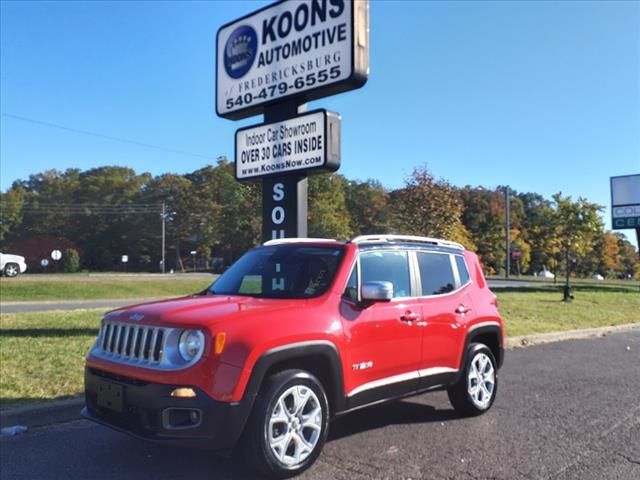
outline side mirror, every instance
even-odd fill
[[[393,298],[393,283],[386,281],[371,281],[362,283],[361,295],[362,301],[367,301],[376,302],[380,301],[384,302],[389,301]]]

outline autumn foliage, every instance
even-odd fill
[[[70,169],[64,172],[50,170],[16,182],[0,197],[0,250],[27,256],[30,271],[38,271],[39,263],[54,247],[63,250],[72,248],[79,252],[81,268],[96,270],[118,269],[122,254],[129,255],[128,271],[159,271],[161,255],[161,218],[158,208],[164,201],[166,226],[166,268],[179,270],[193,262],[189,252],[196,250],[201,267],[227,265],[252,246],[259,243],[261,236],[261,188],[259,183],[238,183],[234,177],[232,164],[222,159],[214,166],[209,165],[187,175],[167,174],[155,177],[124,167],[102,167],[84,171]],[[416,168],[399,189],[387,189],[377,180],[355,181],[338,174],[309,176],[309,236],[347,239],[359,234],[398,233],[450,238],[478,252],[487,274],[505,273],[505,188],[455,187],[444,179],[437,179],[424,164]],[[596,273],[612,278],[640,277],[640,262],[634,247],[620,233],[605,232],[601,207],[583,198],[573,199],[559,193],[548,199],[534,192],[512,192],[510,199],[510,233],[512,245],[521,251],[520,260],[512,262],[512,273],[532,274],[545,269],[561,275],[568,267],[571,275],[590,276]],[[104,214],[105,206],[118,206],[116,214]],[[132,208],[136,205],[150,205],[155,207]]]

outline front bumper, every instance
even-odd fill
[[[214,400],[197,387],[191,387],[196,393],[195,398],[177,398],[169,396],[173,390],[187,385],[172,385],[153,383],[122,376],[90,367],[85,367],[85,394],[86,406],[81,413],[83,417],[112,428],[147,440],[193,447],[202,447],[220,450],[233,448],[243,431],[250,408],[250,402],[227,403]],[[176,425],[171,419],[175,415],[188,417],[192,411],[197,420],[191,423]],[[104,392],[98,399],[100,388],[109,388],[106,402]]]

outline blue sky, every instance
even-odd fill
[[[400,186],[415,166],[427,163],[433,174],[459,186],[470,184],[491,188],[507,184],[519,191],[537,192],[548,198],[557,191],[610,205],[609,176],[640,173],[640,2],[414,2],[371,1],[371,76],[363,89],[312,102],[309,108],[328,108],[342,114],[342,174],[351,179],[375,178],[391,188]],[[0,189],[6,190],[13,181],[47,169],[88,168],[105,165],[123,165],[154,174],[191,172],[225,154],[232,159],[235,129],[263,121],[261,116],[235,122],[216,117],[214,103],[215,32],[221,25],[269,3],[260,1],[207,2],[1,2],[0,99]],[[24,122],[6,114],[163,147],[159,150]]]

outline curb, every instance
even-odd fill
[[[5,427],[16,425],[25,425],[29,428],[36,428],[81,419],[80,412],[85,402],[84,397],[75,397],[68,399],[41,403],[0,411],[0,426]],[[611,334],[636,330],[640,330],[640,323],[632,323],[623,325],[558,332],[512,337],[508,338],[505,345],[507,349],[524,348],[534,345],[559,342],[569,340],[605,336]]]
[[[31,405],[9,409],[0,412],[0,426],[3,428],[15,425],[26,425],[29,429],[34,428],[67,422],[80,419],[80,412],[85,403],[84,396],[67,399],[48,402],[43,402]]]
[[[511,337],[507,338],[505,347],[510,349],[519,348],[523,348],[534,345],[559,342],[567,340],[580,339],[605,336],[611,334],[635,330],[640,330],[640,322],[620,325],[567,331]]]

